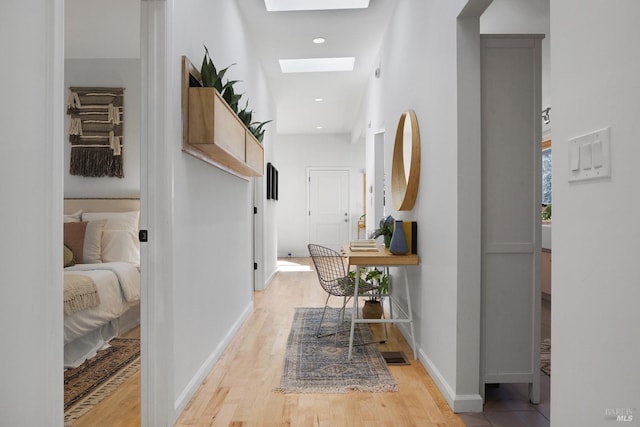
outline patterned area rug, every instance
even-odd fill
[[[550,338],[546,338],[541,341],[540,367],[541,371],[549,377],[551,373],[551,359],[550,361],[551,342]]]
[[[86,361],[81,366],[64,371],[64,404],[65,426],[70,425],[94,406],[106,398],[125,381],[140,369],[140,338],[116,338],[110,341],[110,347],[104,350],[99,351],[95,357]]]
[[[320,338],[316,338],[316,330],[322,314],[322,308],[297,308],[288,340],[281,383],[276,391],[286,393],[344,393],[353,391],[372,392],[384,392],[397,391],[398,387],[375,344],[354,346],[351,362],[348,358],[349,336],[349,322],[344,326],[338,334]],[[357,324],[354,336],[354,344],[366,343],[374,339],[367,324]],[[332,331],[337,321],[338,310],[328,310],[323,323],[323,333]],[[351,316],[345,315],[345,321],[349,321]]]

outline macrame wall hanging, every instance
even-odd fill
[[[124,88],[88,87],[70,87],[70,92],[67,104],[67,114],[71,115],[69,130],[69,140],[71,144],[70,165],[70,174],[88,177],[124,177],[122,156],[123,140],[123,108]]]

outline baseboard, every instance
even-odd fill
[[[266,290],[271,283],[273,279],[274,279],[278,272],[278,268],[275,268],[271,273],[267,279],[265,281],[263,290]]]
[[[480,394],[457,394],[445,379],[436,366],[424,352],[419,348],[419,357],[421,362],[447,402],[451,408],[455,413],[470,412],[483,412],[483,400]]]
[[[417,352],[420,363],[423,365],[450,407],[455,413],[470,412],[483,412],[483,400],[480,394],[472,394],[458,395],[445,379],[437,367],[420,347],[416,339]],[[407,342],[411,342],[408,323],[398,323],[396,325],[401,332]],[[394,313],[397,313],[397,304],[393,301],[394,309]]]
[[[201,366],[178,397],[174,402],[175,419],[177,419],[183,411],[197,390],[229,344],[240,328],[246,319],[250,315],[253,310],[253,301],[251,301],[214,351],[210,355]]]

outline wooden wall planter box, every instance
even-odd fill
[[[183,56],[183,112],[183,151],[222,169],[241,177],[246,178],[264,175],[264,149],[261,143],[255,138],[214,88],[202,87],[189,87],[189,76],[200,79],[199,73],[187,58]]]

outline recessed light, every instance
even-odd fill
[[[326,42],[326,39],[322,37],[317,37],[312,40],[314,44],[322,44]]]
[[[316,126],[316,129],[320,130],[323,129],[323,126]]]
[[[323,98],[315,98],[315,101],[318,102],[322,102],[323,100]]]
[[[352,71],[354,67],[355,59],[354,57],[343,57],[341,58],[319,58],[297,59],[280,59],[279,62],[282,73],[320,72],[343,71]]]
[[[264,0],[267,11],[285,11],[308,10],[322,10],[345,9],[353,9],[368,8],[369,4],[369,0],[308,0],[304,1],[294,0]]]

